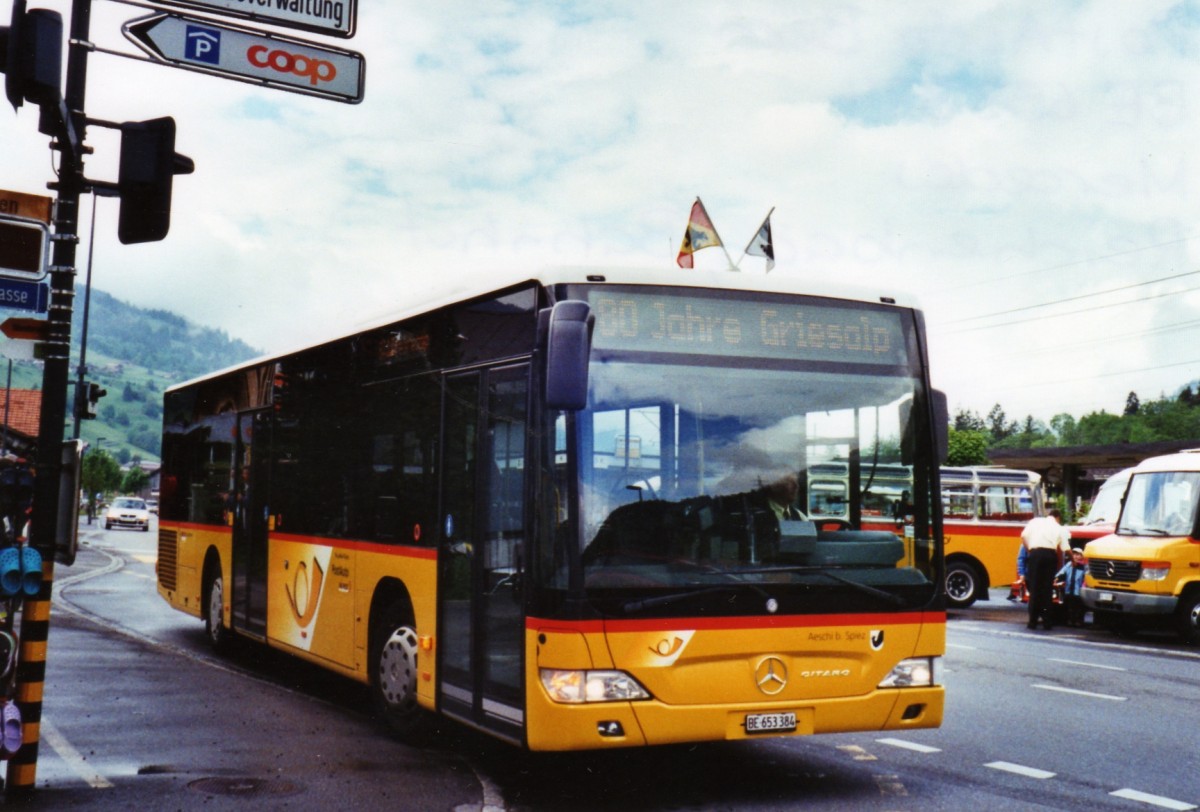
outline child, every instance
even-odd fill
[[[1069,558],[1055,576],[1054,583],[1061,588],[1067,612],[1067,625],[1073,627],[1082,627],[1084,623],[1084,614],[1085,610],[1081,597],[1081,590],[1087,570],[1082,548],[1072,548]]]

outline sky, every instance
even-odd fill
[[[123,247],[116,239],[117,201],[98,200],[92,284],[137,306],[169,309],[274,354],[340,333],[450,277],[566,264],[673,268],[692,202],[698,195],[736,260],[771,207],[777,274],[911,292],[926,311],[933,383],[947,392],[951,409],[986,413],[998,402],[1011,420],[1122,411],[1131,390],[1143,401],[1173,395],[1200,372],[1200,2],[1061,2],[781,2],[411,2],[360,0],[355,38],[345,40],[274,29],[362,53],[367,63],[364,101],[348,105],[108,54],[142,55],[120,32],[145,9],[97,0],[93,9],[86,111],[92,118],[130,122],[171,115],[178,124],[177,150],[195,160],[196,173],[176,178],[171,233],[163,242]],[[0,188],[44,194],[55,163],[28,104],[17,114],[0,108]],[[90,127],[87,177],[115,181],[119,140],[112,131]],[[697,268],[725,269],[724,252],[712,247],[695,254]],[[71,12],[67,0],[31,0],[30,6]],[[746,257],[741,273],[764,274],[763,259]],[[80,233],[87,234],[93,203],[87,200]]]

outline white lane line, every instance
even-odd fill
[[[1109,793],[1113,796],[1144,803],[1172,810],[1191,810],[1198,809],[1196,805],[1160,796],[1150,794],[1130,789],[1123,789]]]
[[[1056,662],[1071,665],[1123,672],[1128,671],[1125,668],[1094,663],[1055,658],[1047,658],[1052,662]]]
[[[940,748],[930,746],[895,738],[882,738],[875,740],[879,743],[888,745],[921,753],[934,753],[941,752]]]
[[[954,649],[972,651],[977,650],[977,647],[968,645],[947,643],[946,646],[947,649]]]
[[[1034,684],[1033,687],[1045,690],[1071,694],[1081,696],[1112,701],[1127,701],[1128,697],[1104,694],[1057,686],[1042,684]]]
[[[1056,773],[1003,761],[997,761],[983,765],[990,768],[1015,774],[1030,778],[1043,779],[1048,779],[1054,777]]]
[[[106,789],[115,786],[102,775],[90,767],[83,756],[73,747],[49,720],[43,717],[40,723],[40,728],[42,736],[45,740],[56,752],[73,772],[94,789]]]

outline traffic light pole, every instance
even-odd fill
[[[65,91],[65,110],[51,126],[60,155],[55,213],[48,318],[31,533],[31,542],[43,559],[43,580],[38,594],[25,601],[22,613],[16,699],[24,724],[24,744],[8,763],[6,797],[29,795],[35,786],[56,544],[60,480],[69,373],[69,361],[80,201],[86,186],[83,170],[87,62],[90,45],[90,0],[72,0]],[[43,122],[49,115],[42,111]]]

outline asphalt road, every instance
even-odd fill
[[[89,529],[77,565],[57,570],[37,785],[25,807],[36,809],[304,809],[325,806],[340,809],[505,810],[782,809],[841,810],[1081,809],[1106,810],[1194,809],[1200,802],[1200,730],[1194,722],[1200,698],[1200,650],[1183,646],[1167,634],[1121,639],[1096,629],[1027,632],[1021,608],[994,591],[994,600],[950,615],[945,679],[949,699],[943,728],[897,735],[863,733],[587,754],[529,755],[446,722],[427,748],[411,748],[390,739],[365,710],[366,696],[360,686],[251,646],[224,660],[210,654],[199,622],[168,609],[153,590],[154,533]]]

